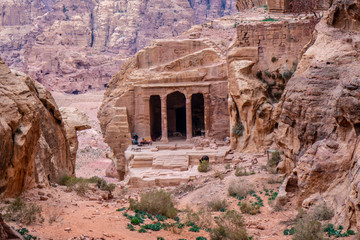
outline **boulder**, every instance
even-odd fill
[[[51,181],[55,181],[61,176],[65,174],[72,175],[74,172],[74,165],[70,160],[70,154],[69,143],[66,137],[63,121],[59,110],[55,102],[50,93],[41,84],[22,74],[16,74],[12,73],[4,61],[0,59],[0,136],[1,140],[0,151],[0,194],[5,196],[16,195],[20,193],[25,189],[35,186],[36,183],[47,184]]]

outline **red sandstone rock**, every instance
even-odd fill
[[[294,77],[288,82],[282,99],[277,108],[279,126],[276,132],[277,143],[284,149],[285,157],[285,167],[291,174],[285,189],[299,191],[299,204],[317,201],[326,201],[335,209],[335,222],[342,225],[346,228],[353,226],[360,227],[359,208],[359,186],[360,180],[359,169],[360,149],[359,145],[360,121],[360,91],[360,66],[359,62],[360,48],[360,0],[351,1],[337,1],[316,28],[317,35],[314,44],[304,53]]]
[[[55,180],[64,174],[72,175],[74,171],[74,166],[71,162],[69,156],[69,144],[65,136],[65,131],[61,116],[58,108],[50,93],[40,84],[26,76],[12,73],[5,63],[0,58],[0,107],[1,111],[0,120],[0,139],[1,137],[0,158],[0,194],[7,196],[21,193],[25,189],[36,185],[34,183],[47,183]]]

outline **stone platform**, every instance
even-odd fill
[[[129,146],[125,153],[125,158],[129,164],[127,178],[128,184],[137,187],[166,186],[172,186],[187,183],[190,179],[195,178],[199,174],[197,167],[202,156],[208,156],[211,164],[225,163],[233,160],[228,156],[229,146],[223,146],[216,149],[197,147],[184,141],[174,141],[176,142],[162,143],[153,143],[152,145],[139,147],[137,146]]]

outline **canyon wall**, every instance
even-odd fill
[[[360,61],[360,0],[355,0],[335,2],[326,15],[316,27],[315,43],[307,49],[299,63],[297,70],[286,86],[285,91],[277,107],[275,116],[278,122],[278,128],[276,132],[276,142],[284,150],[285,160],[285,169],[291,173],[286,187],[286,191],[297,191],[299,204],[308,207],[322,201],[326,201],[335,211],[335,222],[345,227],[356,226],[360,231],[360,215],[359,206],[360,180],[359,169],[360,149],[359,145],[360,123]]]
[[[66,0],[62,1],[46,0],[7,0],[0,3],[0,42],[1,56],[12,68],[26,73],[35,80],[41,83],[50,90],[57,90],[72,93],[84,92],[90,89],[104,89],[112,76],[119,71],[121,65],[125,59],[144,47],[150,44],[153,39],[166,38],[176,36],[189,29],[193,24],[201,23],[236,12],[236,0],[173,0],[169,1],[157,0],[144,1],[138,0],[104,0],[98,1]]]
[[[228,79],[229,103],[231,148],[240,151],[258,152],[270,147],[273,143],[273,132],[276,126],[276,121],[272,118],[274,108],[279,100],[290,77],[296,67],[299,55],[306,44],[310,41],[312,31],[315,25],[310,21],[306,20],[290,21],[283,21],[242,23],[237,26],[236,35],[234,39],[229,47],[227,56],[228,70]]]
[[[10,70],[3,60],[0,59],[0,107],[1,111],[0,120],[0,189],[0,195],[5,196],[13,196],[19,194],[24,190],[32,187],[38,184],[48,184],[57,180],[64,175],[74,175],[75,162],[72,162],[70,156],[76,153],[76,149],[70,149],[63,122],[60,112],[54,100],[49,92],[40,84],[22,73]]]

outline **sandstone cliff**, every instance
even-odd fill
[[[111,77],[119,70],[123,60],[149,44],[153,39],[173,37],[178,35],[187,30],[193,25],[236,12],[236,0],[173,0],[169,1],[157,0],[144,1],[140,0],[104,0],[98,1],[66,0],[62,1],[46,0],[21,1],[17,0],[8,0],[0,2],[0,42],[1,56],[12,68],[25,72],[51,90],[58,90],[73,93],[85,92],[89,89],[104,89]]]
[[[12,73],[3,60],[0,60],[0,107],[1,111],[0,120],[0,136],[1,140],[0,151],[0,194],[6,196],[19,194],[23,190],[31,187],[38,183],[42,184],[57,180],[61,175],[66,174],[70,175],[74,173],[74,165],[70,160],[69,144],[65,136],[65,131],[62,119],[58,108],[50,93],[40,84],[26,76],[20,73]]]
[[[276,122],[273,118],[273,110],[280,98],[287,83],[297,64],[299,55],[303,48],[311,39],[311,33],[314,26],[311,21],[305,20],[296,21],[292,20],[282,20],[284,21],[264,22],[258,22],[240,23],[237,27],[234,39],[229,47],[227,55],[228,73],[228,81],[230,125],[231,148],[238,151],[257,152],[267,149],[273,144],[273,132],[276,126]]]
[[[284,151],[285,156],[284,167],[288,172],[292,171],[286,187],[286,191],[296,191],[299,195],[299,204],[308,207],[319,201],[327,201],[335,210],[335,222],[347,227],[356,225],[360,229],[359,195],[360,189],[359,161],[360,153],[359,141],[360,127],[359,111],[360,107],[360,65],[359,61],[360,51],[360,0],[355,0],[349,1],[337,1],[322,20],[316,27],[316,39],[313,45],[304,53],[294,77],[290,79],[277,109],[278,128],[276,132],[277,143]]]

